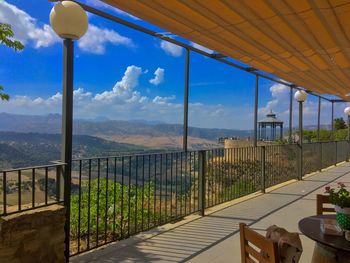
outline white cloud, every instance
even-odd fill
[[[14,5],[10,4],[5,1],[0,1],[0,22],[5,23],[11,24],[16,39],[20,40],[24,44],[31,43],[35,48],[46,47],[50,46],[60,41],[59,37],[55,34],[49,25],[45,24],[40,26],[37,20],[29,15],[29,14],[18,8]]]
[[[154,78],[150,79],[149,82],[154,85],[158,85],[162,83],[164,81],[164,77],[165,71],[163,68],[159,68],[159,66],[154,73]]]
[[[270,88],[271,99],[266,102],[265,106],[259,108],[259,118],[264,118],[267,113],[271,110],[276,113],[278,118],[284,121],[286,128],[289,124],[289,111],[290,91],[290,87],[280,84],[275,83]],[[317,125],[318,109],[318,98],[312,95],[308,95],[307,101],[303,103],[303,119],[304,125],[310,125],[315,126]],[[321,102],[321,124],[331,124],[331,103],[323,100]],[[292,122],[293,127],[298,127],[298,118],[299,110],[297,102],[293,99]],[[335,103],[335,117],[344,117],[343,110],[346,105],[345,103]]]
[[[48,47],[60,42],[61,40],[52,29],[50,25],[38,22],[37,20],[24,11],[13,5],[0,0],[0,22],[11,24],[16,39],[20,40],[24,45],[29,43],[36,48]],[[135,45],[130,38],[120,35],[114,30],[98,27],[90,23],[87,33],[78,42],[78,47],[83,51],[95,54],[101,54],[105,53],[106,47],[107,44],[120,45],[131,47],[135,47]]]
[[[277,83],[270,87],[270,91],[272,99],[273,100],[268,101],[265,107],[262,107],[259,111],[259,112],[264,115],[271,111],[269,110],[274,110],[282,108],[286,108],[284,107],[289,104],[285,102],[289,102],[290,87]]]
[[[203,51],[210,54],[214,53],[214,51],[210,49],[196,43],[192,42],[190,42],[190,45],[194,46],[193,47]]]
[[[180,46],[174,44],[170,42],[162,40],[160,43],[160,45],[161,49],[165,51],[166,54],[176,57],[180,57],[182,54],[183,48]]]
[[[140,99],[142,98],[139,93],[133,90],[138,86],[139,80],[140,75],[141,76],[142,72],[142,68],[132,65],[133,66],[128,66],[121,80],[117,82],[111,91],[105,91],[101,93],[95,95],[94,100],[99,101],[110,102],[116,100],[120,102],[127,101],[127,100],[131,101],[135,101],[138,97]]]
[[[183,106],[182,102],[178,102],[175,95],[150,97],[145,95],[138,91],[140,78],[147,73],[140,67],[133,65],[126,68],[124,74],[111,90],[107,90],[99,93],[94,93],[87,91],[80,87],[74,90],[74,114],[75,118],[90,119],[103,116],[112,119],[128,120],[135,119],[156,120],[171,123],[182,123],[183,119]],[[193,102],[189,104],[189,122],[191,126],[219,128],[234,128],[238,122],[240,129],[250,129],[252,126],[252,120],[248,118],[246,113],[252,110],[245,106],[233,107],[227,107],[219,104],[215,105],[205,104],[198,102]],[[0,102],[0,112],[5,112],[21,114],[38,114],[61,113],[62,101],[62,94],[58,92],[55,94],[46,98],[42,97],[32,98],[28,96],[13,96],[9,102]]]
[[[177,99],[176,98],[173,94],[172,96],[164,97],[156,96],[153,100],[152,102],[158,104],[166,104],[173,100]]]
[[[131,39],[126,37],[119,34],[115,31],[110,29],[100,28],[94,25],[90,24],[87,32],[78,42],[78,47],[83,51],[96,54],[105,54],[106,44],[108,43],[116,45],[123,45],[129,47],[135,47],[135,45]]]

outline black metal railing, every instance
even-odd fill
[[[64,164],[57,162],[49,165],[4,170],[0,172],[1,179],[0,182],[0,215],[7,215],[27,210],[59,203],[63,202],[61,192],[62,192],[61,185],[63,185],[61,175],[61,170]]]
[[[188,215],[199,212],[204,215],[204,209],[259,191],[265,192],[266,188],[294,179],[300,179],[303,175],[314,172],[349,159],[349,142],[345,141],[306,143],[301,148],[298,144],[275,145],[226,149],[215,149],[195,151],[154,153],[80,159],[73,160],[72,169],[70,219],[70,255],[74,255],[100,246],[113,241],[124,239],[143,231],[171,222],[179,220]],[[1,171],[0,189],[1,205],[0,215],[9,214],[62,202],[63,192],[61,173],[64,164],[58,163],[51,165]]]
[[[198,211],[198,151],[190,151],[186,152],[176,152],[157,154],[137,155],[73,160],[71,204],[71,253],[74,254],[91,249],[115,240],[123,239],[135,234],[163,224],[181,219],[185,216]]]
[[[178,152],[81,159],[73,161],[71,217],[71,235],[70,254],[74,255],[100,246],[110,242],[126,238],[137,233],[171,222],[177,221],[188,215],[199,212],[203,214],[205,209],[258,191],[264,191],[268,187],[300,177],[299,173],[301,148],[303,151],[303,174],[310,173],[348,159],[349,145],[347,141],[334,142],[310,143],[304,144],[302,149],[298,144],[274,145],[226,149],[214,149],[198,151]]]

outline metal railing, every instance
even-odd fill
[[[264,192],[266,188],[293,179],[299,179],[300,155],[303,148],[303,174],[314,172],[348,159],[349,145],[347,141],[334,142],[308,143],[301,148],[298,144],[274,145],[226,149],[214,149],[197,151],[177,152],[82,159],[73,161],[72,185],[70,253],[74,255],[100,246],[110,242],[127,238],[135,234],[164,224],[182,219],[184,216],[196,213],[204,214],[204,209],[259,191]]]
[[[135,234],[166,223],[178,220],[199,210],[198,201],[198,151],[187,151],[155,154],[122,156],[86,159],[73,161],[72,177],[71,214],[70,222],[71,226],[71,254],[79,253],[102,245],[115,240],[124,239]]]
[[[171,222],[179,220],[188,215],[196,213],[204,214],[205,209],[258,191],[265,192],[266,188],[294,179],[301,179],[300,170],[305,175],[349,159],[349,142],[345,141],[306,143],[301,148],[298,144],[275,145],[226,149],[214,149],[197,151],[156,153],[79,159],[73,160],[72,169],[70,219],[70,256],[95,248],[113,241],[124,239],[143,231]],[[63,195],[61,172],[64,164],[59,163],[51,165],[1,171],[0,191],[0,215],[5,215],[52,204],[61,203]]]
[[[64,164],[59,162],[48,165],[27,167],[25,168],[11,169],[1,171],[0,174],[1,178],[0,183],[0,215],[7,215],[50,205],[60,203],[62,202],[62,186],[63,184],[61,176],[61,170]]]

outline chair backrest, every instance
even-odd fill
[[[328,195],[325,195],[317,194],[316,197],[317,204],[316,209],[316,214],[319,215],[323,215],[325,211],[326,212],[329,212],[334,213],[335,211],[336,210],[332,207],[324,207],[324,204],[331,204]]]
[[[252,230],[244,223],[240,223],[240,229],[241,251],[241,257],[242,263],[253,263],[257,262],[262,263],[279,263],[278,252],[278,247],[276,243],[268,239],[256,232]]]

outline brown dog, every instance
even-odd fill
[[[301,241],[298,233],[291,233],[286,230],[275,225],[271,225],[267,230],[266,237],[267,238],[278,244],[279,255],[281,263],[298,263],[300,259],[303,250]]]

